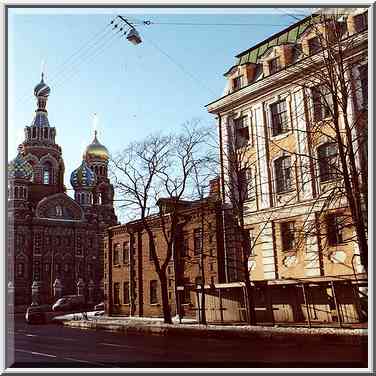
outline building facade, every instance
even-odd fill
[[[224,96],[206,106],[208,111],[217,117],[221,150],[221,174],[223,197],[225,204],[231,212],[235,170],[243,169],[241,177],[246,183],[244,206],[244,221],[249,241],[248,269],[254,289],[253,296],[258,321],[286,321],[348,323],[363,320],[367,300],[367,279],[351,214],[344,186],[337,134],[346,131],[345,121],[351,122],[351,141],[356,151],[354,156],[359,178],[363,215],[366,223],[367,201],[367,142],[368,50],[367,11],[363,9],[350,9],[325,20],[320,13],[304,19],[238,55],[236,64],[225,73],[227,83]],[[324,76],[328,56],[339,56],[325,52],[332,47],[341,50],[344,77],[337,81],[349,87],[345,112],[340,113],[337,133],[333,115],[335,100],[340,101],[342,97],[333,99],[336,93],[327,88],[329,80]],[[234,148],[237,156],[242,155],[242,166],[234,166],[231,153]],[[346,152],[351,149],[344,144]]]
[[[17,306],[50,302],[62,295],[71,294],[85,294],[90,302],[102,300],[103,292],[103,234],[106,227],[118,223],[113,206],[113,188],[107,176],[108,150],[98,142],[96,134],[92,143],[86,148],[81,165],[71,175],[71,181],[74,191],[74,199],[67,195],[64,183],[64,164],[61,147],[56,143],[56,129],[50,125],[46,107],[51,88],[44,82],[43,75],[41,81],[34,89],[34,94],[37,100],[37,109],[31,125],[25,127],[25,139],[19,147],[17,157],[8,164],[8,289],[11,301]]]
[[[208,197],[195,201],[179,201],[179,219],[178,240],[175,246],[175,252],[167,268],[168,297],[172,315],[180,314],[186,317],[195,317],[199,314],[197,307],[198,291],[197,286],[202,284],[202,273],[201,264],[204,268],[204,285],[212,286],[224,281],[223,233],[222,229],[221,202],[219,198],[219,187],[218,180],[211,182],[211,192]],[[160,283],[150,251],[149,237],[140,219],[125,224],[108,228],[105,240],[105,266],[106,312],[111,315],[158,317],[163,317]],[[167,247],[159,214],[147,217],[148,226],[152,229],[156,246],[156,251],[161,263],[165,260]],[[163,207],[168,207],[170,201],[162,199],[159,204]],[[204,256],[203,265],[201,261],[202,251]]]

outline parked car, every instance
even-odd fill
[[[104,302],[102,302],[94,306],[94,310],[97,311],[103,311],[105,308]]]
[[[68,296],[64,296],[56,301],[52,307],[53,312],[54,311],[68,311],[77,309],[81,309],[85,308],[85,297],[82,295],[66,295]]]
[[[32,306],[28,307],[25,315],[25,319],[28,324],[43,324],[47,322],[47,313],[52,311],[51,310],[51,305],[40,305],[36,306]]]

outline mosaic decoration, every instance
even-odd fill
[[[10,162],[8,168],[8,176],[9,178],[18,179],[22,179],[30,181],[33,175],[33,169],[31,165],[23,158],[21,154],[18,154],[17,157]]]
[[[81,165],[77,169],[72,172],[70,180],[71,184],[74,188],[79,187],[91,187],[95,186],[96,182],[96,178],[95,174],[91,169],[85,160],[83,160]]]

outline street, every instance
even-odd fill
[[[75,329],[53,324],[43,325],[27,325],[22,315],[17,315],[15,323],[14,332],[10,329],[14,336],[10,335],[8,341],[8,354],[14,354],[14,360],[12,367],[32,368],[37,367],[107,367],[231,367],[267,368],[280,367],[366,367],[367,357],[367,349],[365,345],[313,344],[304,345],[290,342],[284,342],[272,343],[268,340],[251,341],[242,339],[236,340],[205,338],[195,338],[148,336],[126,336],[119,333]]]

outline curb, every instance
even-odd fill
[[[170,336],[199,337],[230,339],[256,339],[282,342],[287,340],[302,343],[312,342],[318,344],[323,342],[328,343],[355,345],[367,344],[368,340],[368,333],[356,334],[323,333],[313,332],[276,332],[272,330],[259,328],[244,330],[238,330],[231,328],[198,327],[186,326],[177,327],[173,325],[165,324],[151,324],[143,323],[138,325],[126,323],[121,324],[96,321],[67,321],[59,321],[62,325],[74,328],[111,331],[123,333],[125,335],[147,335]]]

